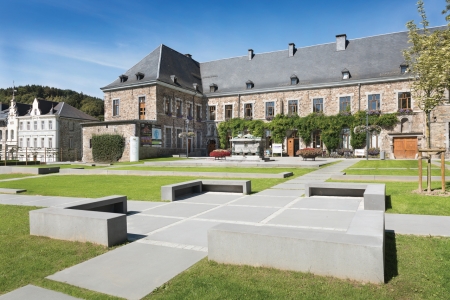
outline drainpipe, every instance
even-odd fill
[[[361,85],[362,84],[358,83],[358,96],[359,100],[358,105],[358,111],[360,111],[361,99]]]
[[[240,118],[240,94],[238,94],[238,118]]]

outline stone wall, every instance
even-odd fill
[[[92,136],[96,135],[107,134],[117,134],[122,135],[125,139],[125,148],[122,156],[119,161],[122,162],[129,161],[130,157],[130,137],[136,135],[136,124],[120,124],[116,125],[106,124],[104,125],[97,125],[93,126],[89,125],[84,125],[82,129],[83,135],[83,156],[82,160],[85,162],[93,162],[91,143]]]
[[[145,96],[145,120],[156,120],[156,85],[144,87],[131,88],[108,92],[105,92],[104,97],[104,103],[105,113],[104,115],[105,121],[134,120],[139,119],[139,97]],[[113,100],[117,99],[119,100],[119,114],[113,117]]]
[[[81,123],[85,123],[87,121],[85,120],[69,119],[63,118],[59,118],[59,148],[63,148],[61,153],[61,149],[59,149],[59,153],[62,154],[61,161],[68,161],[66,160],[75,161],[82,159],[83,144]],[[70,145],[70,140],[72,140],[72,145]]]

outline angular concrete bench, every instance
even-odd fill
[[[319,182],[310,182],[304,184],[305,188],[305,197],[308,197],[316,195],[321,196],[329,196],[352,197],[364,197],[364,210],[378,210],[385,211],[385,184],[376,184],[354,183]]]
[[[235,193],[250,194],[251,192],[251,180],[194,180],[170,185],[162,186],[161,189],[161,200],[175,201],[177,197],[195,193],[200,193],[204,191],[225,192]]]
[[[109,196],[90,201],[85,201],[76,205],[63,208],[54,208],[54,207],[35,210],[29,212],[30,222],[30,234],[71,241],[90,242],[110,247],[119,244],[124,243],[127,239],[127,225],[126,221],[127,205],[127,196]]]

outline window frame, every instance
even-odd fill
[[[265,103],[265,117],[268,118],[273,118],[275,115],[275,101],[268,101],[266,102]]]
[[[229,120],[233,118],[233,104],[225,104],[224,107],[224,120]]]
[[[247,118],[253,118],[253,103],[244,103],[244,117]]]
[[[318,113],[323,113],[324,109],[324,98],[314,98],[312,99],[313,103],[313,112]],[[320,109],[317,109],[317,107],[320,107]]]
[[[368,93],[367,98],[368,108],[367,106],[368,111],[380,110],[381,106],[381,94],[372,93],[374,94],[369,94]],[[374,102],[376,103],[376,107],[375,109],[371,108],[371,103],[375,103]],[[372,98],[375,96],[375,99]]]
[[[120,115],[120,99],[113,99],[112,102],[112,116],[115,117]]]
[[[397,94],[398,100],[398,109],[411,109],[412,111],[412,105],[411,92],[398,92],[398,96]],[[409,94],[409,97],[401,98],[401,96],[406,95],[404,94]],[[403,107],[403,102],[406,100],[407,107]]]
[[[217,109],[216,105],[212,105],[208,106],[208,114],[209,112],[208,120],[211,121],[215,121],[216,119]]]
[[[348,111],[351,111],[351,96],[340,96],[339,99],[339,112],[346,112],[348,107],[350,110]],[[343,104],[345,103],[349,103],[347,104],[345,104],[345,108],[343,108]],[[347,100],[349,101],[344,101]]]
[[[298,115],[298,100],[288,100],[288,116]],[[291,109],[294,108],[295,106],[295,109]]]

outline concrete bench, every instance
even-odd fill
[[[42,168],[34,167],[29,167],[9,166],[2,166],[2,168],[0,168],[0,174],[20,173],[25,174],[32,174],[39,175],[55,173],[59,173],[60,169],[60,167],[40,167]]]
[[[110,196],[88,201],[88,200],[73,206],[58,208],[53,207],[30,211],[29,213],[30,221],[30,234],[71,241],[90,242],[110,247],[127,241],[127,224],[126,220],[127,206],[127,196]]]
[[[237,224],[220,224],[208,230],[208,258],[219,263],[265,267],[304,272],[310,272],[314,274],[375,283],[384,283],[384,236],[382,232],[384,228],[384,214],[380,212],[374,212],[379,221],[375,222],[378,228],[371,228],[380,234],[356,234],[337,232],[327,232],[293,228],[284,228],[265,226],[253,226]]]
[[[194,180],[170,185],[162,186],[161,189],[161,200],[175,201],[177,197],[195,193],[200,193],[204,191],[223,192],[250,194],[251,192],[251,181],[247,180]]]
[[[378,210],[385,211],[385,184],[376,184],[354,183],[316,182],[310,182],[305,184],[305,197],[308,197],[316,195],[323,196],[357,197],[364,197],[364,210]]]

